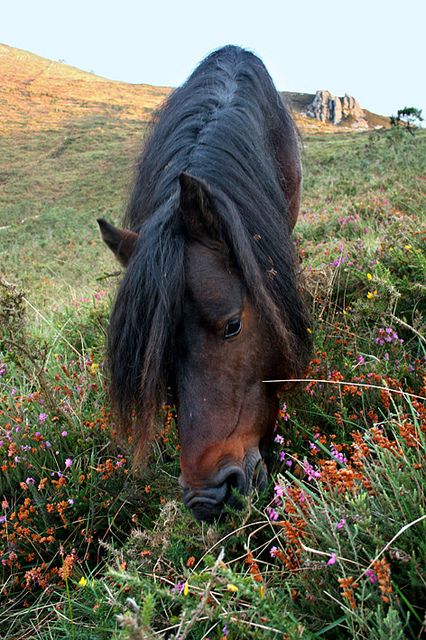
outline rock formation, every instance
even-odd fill
[[[317,91],[314,99],[311,104],[307,107],[306,114],[308,116],[324,122],[330,122],[336,125],[341,123],[345,125],[345,119],[353,128],[368,128],[368,124],[363,110],[355,98],[346,94],[342,97],[333,96],[329,91],[324,90]]]

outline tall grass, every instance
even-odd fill
[[[306,380],[283,403],[275,438],[270,486],[263,494],[248,497],[241,512],[230,512],[226,521],[209,526],[195,522],[181,504],[177,481],[179,471],[173,408],[163,407],[164,428],[147,467],[136,477],[129,474],[131,442],[117,442],[109,409],[103,360],[105,331],[113,286],[101,276],[113,266],[88,264],[89,246],[80,254],[71,250],[76,285],[69,303],[64,292],[44,306],[50,291],[61,291],[61,269],[48,284],[12,266],[0,288],[0,496],[0,555],[2,572],[0,626],[4,638],[70,639],[135,638],[378,638],[420,638],[425,618],[426,501],[425,496],[425,262],[423,221],[424,133],[414,137],[391,131],[366,135],[314,138],[306,140],[304,212],[296,231],[307,287],[312,295],[314,352]],[[68,228],[74,216],[57,205],[57,233],[50,236],[49,251],[58,256],[68,241]],[[94,159],[90,156],[77,168],[70,143],[61,155],[69,153],[76,185]],[[103,170],[97,165],[87,192],[92,199],[101,186]],[[14,229],[16,257],[26,251],[29,236]],[[98,152],[106,157],[118,152],[107,135]],[[96,236],[81,208],[81,219],[89,243]],[[37,245],[46,241],[44,232],[32,239],[31,257],[36,261]],[[50,193],[47,182],[37,194]]]

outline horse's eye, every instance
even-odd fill
[[[241,330],[242,324],[240,318],[234,318],[228,322],[225,328],[224,337],[226,339],[231,338],[239,334]]]

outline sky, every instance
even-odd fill
[[[0,0],[0,42],[36,53],[112,79],[134,83],[179,86],[207,53],[225,44],[237,44],[252,50],[262,58],[279,90],[313,93],[318,89],[327,89],[336,95],[353,94],[363,108],[388,116],[406,105],[421,108],[426,115],[425,52],[426,0],[338,0],[90,0]]]

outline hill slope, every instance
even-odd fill
[[[0,44],[0,76],[2,80],[0,87],[0,134],[14,131],[54,129],[62,127],[64,123],[81,117],[109,115],[121,119],[149,120],[152,113],[170,92],[169,88],[146,85],[134,85],[108,80],[90,73],[84,72],[63,63],[55,62],[15,48]]]
[[[170,92],[171,88],[114,81],[83,71],[62,63],[53,61],[7,45],[0,44],[0,76],[2,80],[0,87],[0,133],[34,130],[59,129],[65,123],[84,117],[112,116],[114,119],[127,120],[150,121],[153,112],[164,100]],[[292,111],[297,124],[303,133],[330,132],[337,133],[348,128],[318,121],[308,117],[303,113],[314,98],[314,94],[306,94],[294,92],[282,92],[282,96]],[[387,126],[387,118],[366,112],[366,118],[371,126],[379,125]]]

